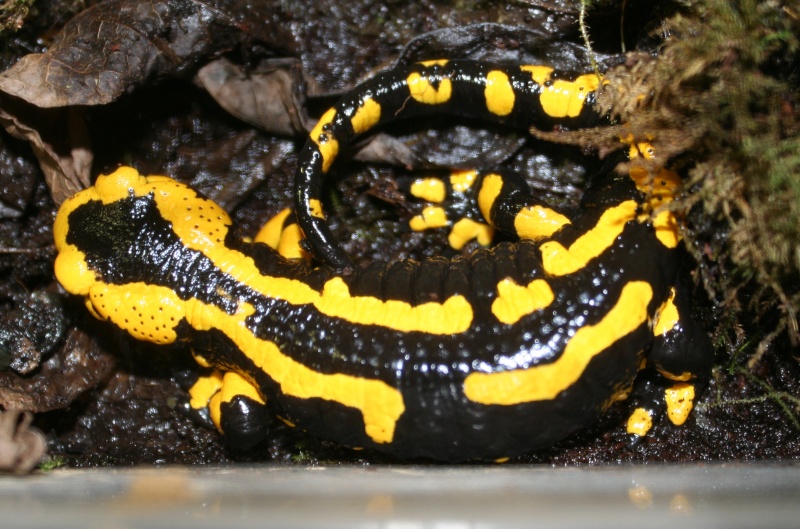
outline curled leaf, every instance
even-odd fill
[[[304,86],[300,61],[283,59],[264,61],[254,70],[247,70],[225,58],[219,58],[203,66],[198,72],[197,79],[213,98],[229,113],[246,122],[272,133],[290,136],[306,132],[310,127],[298,87]]]
[[[276,49],[291,48],[293,41],[290,30],[276,23],[273,14],[280,6],[265,2],[253,4],[242,0],[207,2],[184,0],[141,2],[137,0],[107,0],[84,10],[65,25],[46,52],[27,55],[5,72],[0,73],[0,122],[12,135],[30,142],[44,172],[56,203],[88,185],[93,155],[82,116],[83,107],[110,103],[136,87],[167,77],[178,77],[194,70],[201,62],[222,49],[230,49],[243,41],[280,42]]]
[[[39,463],[46,452],[47,446],[44,434],[37,429],[31,426],[32,414],[18,411],[0,412],[0,471],[11,472],[18,474],[27,474]]]
[[[177,74],[188,69],[223,44],[219,27],[236,23],[226,11],[217,9],[210,3],[187,0],[144,2],[128,0],[112,0],[97,4],[79,14],[66,24],[45,53],[27,55],[0,76],[0,90],[42,108],[70,106],[107,104],[135,86],[158,77]]]

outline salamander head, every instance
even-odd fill
[[[221,208],[185,185],[163,176],[142,177],[133,168],[123,167],[111,174],[98,177],[94,186],[76,194],[61,205],[54,226],[55,243],[59,253],[55,263],[55,276],[67,291],[85,298],[87,307],[98,319],[109,320],[136,338],[157,343],[170,343],[177,338],[177,324],[187,316],[185,298],[203,291],[203,279],[194,279],[190,270],[209,256],[222,260],[227,251],[224,242],[231,220]]]
[[[100,176],[94,186],[79,192],[65,201],[59,210],[54,223],[54,238],[58,256],[55,262],[55,273],[58,280],[68,292],[85,296],[98,280],[96,273],[88,263],[86,252],[88,244],[97,249],[121,239],[115,231],[119,227],[131,224],[131,219],[112,218],[107,215],[98,216],[97,213],[103,211],[107,205],[135,196],[137,190],[147,183],[147,179],[138,174],[137,170],[127,167],[122,167],[110,175]]]

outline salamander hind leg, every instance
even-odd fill
[[[694,406],[694,402],[706,385],[713,363],[713,347],[707,334],[697,321],[692,318],[688,286],[681,280],[671,289],[669,297],[662,306],[655,319],[653,328],[654,340],[647,358],[648,370],[636,392],[640,402],[628,420],[627,430],[632,442],[636,442],[649,431],[656,416],[665,412],[671,423],[679,427],[687,420]]]
[[[200,422],[217,429],[224,437],[227,445],[240,449],[249,449],[266,438],[268,431],[268,413],[265,401],[258,390],[250,381],[233,371],[224,372],[213,370],[199,376],[188,390],[189,398],[186,408],[189,415]]]
[[[522,176],[506,169],[497,169],[489,171],[466,170],[453,172],[446,178],[428,176],[414,179],[405,187],[410,195],[420,200],[425,205],[409,222],[411,229],[418,231],[440,228],[449,228],[448,242],[453,249],[459,250],[474,239],[484,247],[491,243],[496,231],[500,231],[509,238],[539,240],[549,237],[571,221],[564,213],[535,196]]]
[[[482,217],[475,201],[474,187],[481,174],[475,170],[452,171],[449,175],[429,175],[400,180],[400,187],[416,201],[416,208],[408,226],[414,231],[422,231],[434,229],[448,229],[448,244],[455,250],[460,250],[473,241],[484,247],[491,244],[495,231]]]

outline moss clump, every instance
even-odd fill
[[[795,3],[784,0],[705,0],[686,3],[680,13],[665,22],[670,35],[657,55],[632,56],[628,63],[608,72],[611,89],[602,96],[601,101],[623,124],[624,132],[638,138],[653,137],[659,156],[689,174],[684,198],[673,205],[687,214],[689,238],[710,293],[729,308],[755,310],[757,317],[777,306],[782,310],[776,327],[788,330],[793,339],[798,340],[797,314],[800,309],[800,194],[800,51],[800,10]]]
[[[23,25],[24,21],[28,15],[35,0],[8,0],[0,3],[0,35],[6,32],[19,30]]]

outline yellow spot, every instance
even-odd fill
[[[600,83],[599,79],[596,74],[585,74],[572,81],[557,79],[546,85],[542,89],[540,100],[543,110],[550,116],[555,118],[570,117],[577,117],[582,110],[587,95],[596,90]]]
[[[266,404],[265,400],[258,389],[253,384],[253,383],[238,373],[233,371],[224,372],[221,391],[221,401],[224,403],[232,402],[235,397],[240,396],[246,397],[261,404]]]
[[[491,210],[502,189],[503,184],[503,180],[500,175],[492,173],[485,176],[482,182],[478,195],[478,205],[482,215],[489,222],[491,222]]]
[[[674,328],[680,321],[678,310],[674,303],[676,292],[674,286],[670,291],[670,296],[662,305],[659,309],[656,315],[653,331],[654,336],[662,336]]]
[[[448,236],[448,243],[454,250],[459,250],[472,240],[476,239],[479,244],[483,246],[488,246],[491,242],[494,236],[494,228],[484,223],[478,222],[468,218],[462,218],[454,224],[454,225]]]
[[[439,66],[443,66],[450,62],[446,59],[432,59],[434,60],[421,61],[418,63],[426,67],[434,66],[435,65]]]
[[[658,213],[653,221],[653,225],[657,239],[667,248],[671,249],[677,247],[681,239],[678,222],[673,212],[665,210]]]
[[[264,243],[274,249],[282,256],[288,259],[301,259],[310,260],[310,255],[301,247],[300,242],[305,238],[298,224],[292,223],[284,227],[286,219],[291,212],[291,208],[285,208],[265,224],[254,238],[254,242]]]
[[[63,202],[56,217],[53,227],[54,242],[59,254],[55,260],[54,269],[57,279],[68,291],[85,295],[88,291],[97,281],[95,273],[89,268],[84,255],[78,248],[66,242],[69,229],[69,215],[76,209],[92,200],[98,200],[105,204],[128,197],[133,190],[144,184],[147,180],[131,167],[120,167],[109,177],[99,177],[95,185],[74,195]]]
[[[450,174],[450,182],[454,192],[458,192],[462,193],[468,190],[473,186],[478,174],[476,170],[464,170],[460,171],[455,171]]]
[[[600,322],[579,328],[569,341],[560,357],[552,363],[532,366],[528,368],[490,373],[475,372],[467,376],[464,385],[465,396],[472,401],[488,405],[514,405],[527,402],[552,400],[578,380],[585,370],[591,359],[615,344],[618,340],[639,328],[648,318],[647,308],[653,293],[649,283],[634,280],[623,287],[619,300]]]
[[[321,219],[325,220],[325,217],[321,203],[318,199],[312,199],[314,198],[308,200],[308,208],[312,216]]]
[[[494,460],[494,463],[498,464],[502,464],[507,463],[510,459],[510,457],[501,457]]]
[[[85,255],[72,245],[67,246],[65,242],[66,236],[66,232],[62,235],[56,234],[56,246],[60,251],[54,262],[54,270],[56,278],[68,292],[84,294],[89,291],[92,286],[98,282],[98,279],[94,272],[89,268]],[[66,213],[63,217],[59,215],[56,220],[65,219]],[[61,207],[68,206],[67,201]]]
[[[209,413],[210,418],[215,427],[219,432],[224,433],[221,422],[221,405],[222,403],[221,398],[221,394],[222,393],[218,392],[213,395],[209,401],[208,405]]]
[[[282,231],[279,243],[276,249],[279,254],[285,258],[294,260],[303,259],[307,261],[311,261],[311,256],[302,248],[301,243],[304,239],[304,235],[299,225],[293,222]]]
[[[636,143],[630,135],[622,141],[630,143],[629,154],[629,159],[632,160],[641,156],[643,159],[650,160],[656,159],[655,150],[651,143],[646,141]]]
[[[411,97],[420,103],[433,105],[448,102],[452,93],[452,84],[450,79],[446,77],[441,78],[438,82],[438,86],[434,86],[429,77],[421,75],[417,72],[412,72],[406,80]],[[435,64],[442,65],[447,61],[430,61],[421,64],[428,66]]]
[[[553,72],[553,68],[545,66],[535,65],[525,65],[520,67],[521,71],[529,72],[533,81],[540,85],[544,85],[549,79],[552,72]]]
[[[515,230],[518,236],[522,239],[527,239],[538,240],[551,236],[563,226],[570,223],[570,220],[565,216],[551,209],[538,205],[522,208],[516,216],[514,222]]]
[[[693,385],[681,382],[676,384],[665,390],[665,399],[667,407],[667,416],[674,425],[679,426],[685,422],[693,408],[693,401],[695,397],[695,389]]]
[[[410,188],[410,193],[416,197],[429,202],[438,203],[444,201],[446,194],[446,190],[444,182],[437,178],[422,178],[414,181]]]
[[[274,216],[266,223],[261,228],[254,238],[254,242],[264,243],[274,249],[277,249],[280,242],[281,234],[283,230],[283,226],[286,219],[291,213],[291,208],[285,208]]]
[[[492,70],[486,75],[485,97],[488,110],[492,113],[499,116],[505,116],[511,113],[513,109],[515,100],[515,94],[508,77],[505,73],[499,70]]]
[[[351,123],[355,134],[360,134],[369,130],[380,120],[381,114],[381,105],[372,98],[367,98],[356,111],[351,120]]]
[[[210,362],[202,355],[198,353],[199,352],[193,350],[192,353],[193,359],[202,367],[206,368],[210,368],[211,366]]]
[[[661,168],[655,175],[647,168],[640,165],[632,164],[628,174],[635,184],[638,190],[645,194],[648,200],[645,209],[640,218],[642,222],[649,220],[651,212],[657,211],[652,221],[657,239],[667,248],[675,248],[681,241],[680,228],[676,214],[668,209],[664,209],[675,197],[681,182],[680,176],[672,170]]]
[[[219,381],[219,386],[207,401],[210,417],[214,425],[220,432],[224,434],[221,422],[222,414],[221,405],[232,402],[235,397],[240,396],[247,397],[261,404],[265,404],[266,402],[256,387],[249,381],[240,374],[229,370],[222,375],[215,373],[216,377]],[[216,380],[209,383],[213,384]]]
[[[331,315],[346,315],[345,319],[353,323],[369,325],[383,325],[391,321],[391,328],[404,332],[416,331],[433,334],[446,335],[464,332],[470,327],[472,320],[472,309],[468,301],[461,295],[450,296],[444,303],[431,302],[423,303],[415,306],[400,300],[382,300],[368,296],[351,296],[349,289],[341,278],[335,277],[325,283],[321,299],[316,306],[321,313]]]
[[[626,400],[629,396],[632,390],[632,384],[622,384],[614,388],[613,392],[606,401],[604,405],[603,409],[607,409],[616,402],[620,402]]]
[[[653,209],[665,205],[674,199],[681,184],[681,178],[676,172],[669,169],[661,168],[655,174],[646,167],[638,164],[634,161],[631,165],[628,175],[634,182],[638,190],[645,194],[650,199],[649,206]]]
[[[103,197],[107,200],[106,204],[128,197],[132,190],[146,182],[146,178],[140,175],[134,168],[122,166],[113,173],[114,179],[97,179],[95,186],[98,195]]]
[[[547,282],[542,279],[535,279],[526,286],[521,286],[507,278],[500,281],[497,286],[498,297],[492,302],[492,312],[500,322],[511,325],[516,324],[521,318],[550,305],[554,299],[553,291]]]
[[[633,434],[644,437],[652,428],[653,422],[651,412],[644,408],[639,407],[635,409],[628,419],[626,430],[628,434]]]
[[[190,407],[196,410],[202,409],[208,406],[211,398],[215,394],[221,389],[223,382],[222,373],[215,371],[211,375],[199,377],[188,391],[190,399],[189,403]]]
[[[443,208],[436,206],[430,206],[423,209],[420,215],[417,215],[410,219],[409,225],[413,231],[423,231],[427,229],[431,229],[440,228],[446,226],[448,222],[446,213]]]
[[[326,125],[331,125],[336,115],[336,108],[331,108],[325,112],[310,133],[309,137],[317,146],[322,157],[322,172],[326,174],[338,154],[339,146],[338,141],[334,136],[332,132],[323,130]]]
[[[577,239],[568,249],[556,241],[550,241],[543,243],[540,247],[544,269],[550,274],[559,276],[570,274],[584,267],[592,259],[597,257],[610,247],[622,232],[627,222],[636,218],[637,203],[632,200],[628,200],[604,212],[595,226]]]

